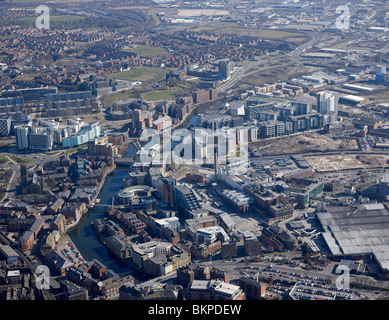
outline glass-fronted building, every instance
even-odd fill
[[[70,148],[77,147],[86,143],[100,136],[100,127],[99,122],[93,122],[86,126],[82,127],[80,131],[71,135],[70,137],[64,138],[62,140],[62,146],[65,148]]]

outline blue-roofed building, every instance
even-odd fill
[[[81,145],[83,145],[92,140],[100,136],[101,131],[100,130],[100,126],[99,122],[95,121],[97,122],[93,122],[86,126],[82,127],[80,131],[71,135],[70,137],[64,138],[62,140],[62,145],[64,148],[68,148],[77,147]]]

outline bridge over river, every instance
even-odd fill
[[[118,157],[114,158],[115,163],[118,165],[131,165],[134,161],[134,159],[129,157]]]

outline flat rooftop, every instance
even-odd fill
[[[359,97],[361,96],[350,95],[346,95],[341,97],[343,99],[349,100],[355,102],[360,102],[366,99],[367,98]]]
[[[389,211],[379,202],[374,204],[366,204],[355,207],[328,207],[326,212],[321,212],[317,213],[318,218],[324,230],[323,236],[330,250],[333,255],[350,255],[373,254],[383,269],[389,269]]]

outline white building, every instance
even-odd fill
[[[167,242],[154,241],[150,241],[145,243],[140,244],[132,245],[131,249],[132,253],[132,259],[134,263],[140,267],[143,266],[143,262],[148,259],[163,253],[167,257],[170,255],[172,244]]]
[[[168,227],[173,230],[179,232],[180,228],[180,224],[179,219],[178,217],[169,217],[171,218],[167,218],[156,220],[155,221],[156,224],[163,229],[168,228]]]
[[[337,93],[328,91],[323,91],[318,93],[317,98],[317,112],[324,115],[332,113],[334,116],[324,118],[327,119],[324,124],[324,125],[333,123],[335,117],[335,122],[338,114],[338,103],[339,97]]]
[[[237,102],[233,104],[230,109],[231,116],[243,116],[245,115],[245,111],[244,104],[243,102]]]
[[[229,240],[230,238],[224,230],[224,229],[218,226],[212,226],[214,227],[203,228],[197,229],[195,236],[196,238],[196,242],[201,243],[210,243],[214,242],[220,238],[221,238],[222,242],[230,241]]]
[[[18,126],[14,128],[16,136],[16,143],[18,147],[19,150],[29,149],[29,141],[28,136],[31,130],[31,127],[29,126],[25,126],[21,125],[23,126]]]

